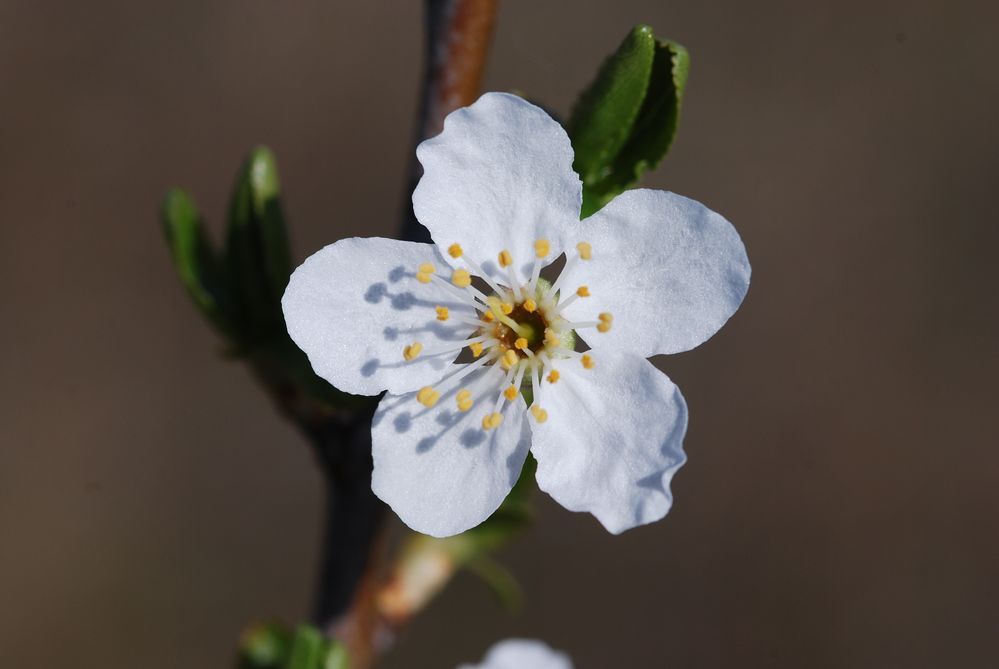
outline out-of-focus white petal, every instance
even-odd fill
[[[293,274],[282,300],[287,329],[292,339],[307,354],[315,372],[342,391],[371,396],[386,389],[396,393],[406,392],[434,382],[442,376],[460,351],[439,355],[424,354],[407,363],[403,356],[404,347],[414,342],[420,342],[425,352],[456,346],[471,333],[472,326],[460,323],[453,318],[446,322],[437,321],[436,306],[447,306],[453,316],[471,316],[475,312],[445,287],[435,283],[423,284],[414,277],[420,264],[430,262],[441,268],[446,267],[433,245],[378,238],[348,238],[329,245],[308,258]]]
[[[587,284],[592,296],[574,301],[564,312],[574,321],[591,321],[602,311],[613,314],[613,326],[608,333],[580,332],[589,345],[596,349],[610,348],[629,351],[646,357],[689,350],[709,338],[736,312],[748,289],[751,270],[743,243],[733,226],[724,218],[694,200],[663,191],[641,189],[624,192],[596,214],[578,224],[578,238],[592,245],[592,260],[573,263],[560,285],[570,291]]]
[[[503,93],[487,93],[472,105],[451,113],[445,120],[443,133],[420,144],[416,153],[425,171],[413,195],[414,213],[443,251],[455,242],[490,275],[500,274],[496,256],[507,249],[523,275],[534,259],[534,241],[543,237],[551,242],[551,259],[560,254],[560,239],[569,227],[578,225],[582,185],[572,166],[574,156],[569,138],[561,126],[543,110],[518,97]],[[461,259],[446,258],[457,267],[465,266]]]
[[[405,524],[419,532],[438,537],[455,535],[481,523],[497,509],[517,480],[530,446],[529,431],[525,424],[525,404],[521,397],[505,405],[503,421],[498,428],[487,431],[482,428],[483,416],[493,411],[496,392],[478,398],[472,410],[462,412],[457,409],[455,397],[460,388],[476,387],[485,375],[497,371],[490,368],[469,374],[458,387],[443,392],[435,407],[427,408],[417,402],[415,393],[400,396],[388,395],[382,400],[373,420],[372,435],[374,465],[372,488],[376,495],[392,507]]]
[[[548,413],[547,421],[539,424],[532,421],[532,451],[538,462],[536,479],[539,486],[567,509],[592,513],[612,534],[661,519],[671,508],[670,479],[685,461],[682,443],[687,424],[687,408],[679,389],[661,372],[639,355],[608,351],[591,351],[595,366],[585,370],[578,360],[570,359],[554,363],[561,376],[557,383],[542,382],[539,403]]]
[[[499,642],[490,648],[481,664],[462,664],[457,669],[573,669],[573,665],[568,656],[553,649],[541,641],[525,639],[510,639]]]

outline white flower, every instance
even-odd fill
[[[667,192],[641,189],[626,192],[580,223],[581,183],[572,169],[573,153],[567,133],[543,111],[514,95],[491,93],[448,116],[442,134],[422,143],[416,152],[425,172],[412,198],[417,217],[430,231],[436,246],[378,238],[347,238],[318,251],[294,272],[282,302],[290,336],[308,355],[315,372],[345,392],[372,395],[387,389],[373,420],[373,490],[413,529],[435,536],[451,536],[481,523],[497,508],[516,481],[529,449],[538,461],[537,484],[567,509],[591,512],[613,533],[663,518],[671,506],[670,479],[686,459],[681,446],[687,423],[687,408],[678,388],[646,359],[650,356],[689,350],[709,338],[736,311],[748,288],[750,269],[738,232],[722,217],[694,201]],[[553,285],[539,279],[539,272],[565,252],[567,260]],[[573,345],[575,331],[591,349]]]
[[[573,669],[572,663],[566,655],[554,650],[541,641],[522,639],[510,639],[496,643],[490,648],[481,664],[476,665],[462,664],[456,669]]]

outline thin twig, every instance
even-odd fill
[[[380,608],[386,570],[379,559],[383,506],[370,494],[370,417],[370,413],[352,426],[347,441],[333,451],[334,461],[324,464],[331,487],[327,529],[317,613],[317,620],[348,645],[352,660],[352,669],[370,669],[388,645],[399,621],[389,619]],[[496,12],[496,0],[426,0],[426,60],[418,121],[414,144],[410,150],[413,160],[410,179],[403,204],[401,240],[430,242],[428,231],[416,221],[410,196],[422,172],[415,156],[415,146],[424,139],[441,131],[446,114],[471,103],[478,97]],[[344,595],[351,596],[349,609],[340,616]],[[313,443],[324,443],[319,435]],[[344,471],[347,481],[336,473]]]

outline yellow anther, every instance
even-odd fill
[[[453,258],[457,259],[463,255],[463,251],[461,245],[454,243],[448,247],[448,251],[449,255]]]
[[[602,322],[597,325],[598,332],[603,333],[609,332],[612,324],[609,322]]]
[[[473,342],[469,347],[474,357],[477,358],[482,354],[483,348],[482,344],[478,342]]]
[[[528,347],[528,340],[522,337],[517,339],[514,343],[514,348],[521,350],[526,350]]]
[[[507,349],[501,360],[501,366],[507,371],[517,364],[519,358],[516,352],[512,349]]]
[[[517,388],[513,385],[509,385],[503,392],[505,399],[512,402],[517,396],[518,392]]]
[[[576,246],[579,256],[583,260],[590,260],[592,257],[592,248],[590,244],[586,242],[579,242]]]
[[[598,317],[600,321],[597,326],[597,330],[602,333],[606,333],[611,329],[613,318],[611,314],[606,312],[602,312],[604,313],[600,313]]]
[[[436,309],[437,316],[437,320],[442,321],[447,321],[449,317],[449,310],[447,307],[439,306]]]
[[[496,429],[502,422],[503,416],[499,413],[492,413],[485,416],[482,421],[482,427],[486,430]]]
[[[417,401],[425,407],[430,408],[436,404],[440,398],[440,393],[429,386],[425,386],[417,392]]]
[[[501,267],[507,267],[512,264],[513,261],[512,256],[508,250],[502,250],[498,256],[498,261]]]
[[[419,282],[426,284],[430,283],[432,280],[432,274],[417,272],[416,277]]]
[[[509,315],[513,310],[513,305],[508,303],[501,303],[500,308],[501,312],[505,315]]]
[[[587,354],[583,354],[581,357],[581,362],[582,366],[586,369],[591,369],[595,366],[595,362],[591,356]]]
[[[451,280],[454,285],[461,288],[465,288],[471,285],[471,275],[466,269],[455,269],[452,275]]]
[[[560,374],[556,369],[552,369],[547,377],[548,382],[553,384],[557,382],[560,378]]]
[[[483,321],[488,322],[493,322],[495,318],[494,314],[491,312],[484,312],[481,317]]]
[[[456,394],[456,403],[459,410],[463,412],[466,412],[472,408],[474,401],[470,391],[466,389],[463,389]]]
[[[522,305],[525,311],[529,313],[533,313],[537,310],[537,305],[534,300],[529,298]]]
[[[603,312],[598,315],[598,319],[602,322],[608,322],[608,323],[613,321],[613,317],[611,313],[607,312]]]
[[[403,352],[403,356],[406,361],[411,361],[417,357],[423,349],[422,344],[418,342],[413,343],[404,347]]]
[[[546,239],[539,239],[534,242],[534,247],[537,258],[543,258],[547,256],[550,251],[550,242]]]
[[[577,289],[576,294],[580,297],[590,297],[590,292],[587,286],[583,285]]]
[[[561,346],[561,341],[558,336],[554,331],[549,328],[545,330],[544,338],[546,345],[553,346]]]
[[[530,407],[530,410],[535,419],[537,423],[543,423],[547,420],[548,416],[547,411],[536,404],[535,404]]]

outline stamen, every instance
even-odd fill
[[[514,348],[521,350],[527,350],[529,344],[526,338],[521,337],[517,339],[514,343]]]
[[[440,346],[440,347],[422,351],[421,345],[421,351],[424,357],[431,357],[459,351],[467,346],[470,346],[477,342],[481,342],[487,339],[487,335],[480,335],[470,339],[465,339]]]
[[[510,369],[519,362],[519,357],[513,349],[507,349],[501,359],[501,366],[506,370]]]
[[[482,421],[482,426],[484,430],[488,431],[499,427],[502,422],[503,417],[501,413],[495,412],[485,416]]]
[[[478,289],[471,285],[471,275],[466,269],[456,269],[452,274],[451,282],[449,283],[437,276],[433,277],[440,281],[442,285],[447,286],[448,290],[454,291],[464,301],[469,302],[478,308],[477,302],[485,306],[487,298]],[[469,300],[468,293],[472,295],[472,300]]]
[[[535,364],[531,364],[530,375],[532,395],[533,400],[532,405],[537,403],[539,400],[538,390],[541,382],[539,376],[539,365]],[[535,362],[532,355],[532,363]]]
[[[449,388],[466,376],[471,373],[482,367],[489,362],[489,358],[483,357],[473,362],[462,365],[455,365],[460,368],[446,376],[438,382],[439,387],[445,388]],[[483,378],[490,376],[488,371]]]
[[[537,310],[537,305],[534,300],[529,298],[522,305],[525,311],[529,313],[533,313]]]
[[[470,257],[466,255],[464,256],[464,261],[469,267],[474,275],[483,279],[489,286],[493,292],[498,294],[503,292],[502,290],[489,276],[481,267],[481,266]]]
[[[469,347],[474,357],[477,358],[481,355],[483,351],[483,347],[481,343],[475,342],[470,345]]]
[[[567,261],[560,274],[549,290],[550,295],[558,293],[560,287],[563,279],[569,275],[571,270],[580,259],[585,260],[591,259],[592,255],[592,249],[589,243],[585,242],[579,242],[576,247],[578,254],[568,257]]]
[[[509,283],[515,298],[518,302],[522,299],[520,283],[513,265],[513,258],[509,251],[504,249],[499,253],[498,260],[501,267],[507,269],[507,274],[509,279]]]
[[[458,243],[454,243],[448,247],[448,251],[449,255],[453,258],[457,259],[463,255],[463,249]]]
[[[440,393],[432,388],[431,386],[426,386],[417,391],[417,401],[424,406],[428,408],[431,408],[436,405],[440,398]]]
[[[558,316],[563,310],[573,303],[576,299],[588,297],[591,295],[587,286],[583,285],[578,288],[576,292],[569,296],[558,304],[558,305],[550,315],[551,318]]]
[[[419,265],[416,273],[416,277],[418,281],[425,284],[430,283],[435,272],[435,266],[431,263],[423,263]]]
[[[533,262],[532,270],[527,292],[531,295],[535,293],[542,266],[542,260],[547,257],[550,252],[550,242],[545,239],[539,239],[534,242],[535,254],[535,258]]]
[[[513,383],[515,372],[519,379],[519,367],[516,371],[512,369],[508,371],[503,380],[501,385],[507,388],[499,394],[494,405],[493,412],[498,414],[503,407],[504,401],[509,399],[511,401],[516,398],[517,392],[517,384]],[[510,394],[512,390],[512,395]]]
[[[538,424],[543,423],[548,419],[548,415],[547,411],[536,404],[533,404],[530,408],[530,410],[535,419]]]
[[[418,342],[415,342],[404,347],[403,352],[403,356],[406,361],[411,361],[418,357],[423,348],[422,344]]]
[[[481,309],[485,302],[485,297],[473,287],[464,290],[456,286],[449,281],[440,276],[436,275],[430,275],[430,279],[440,286],[456,299],[475,309]]]
[[[551,369],[551,370],[547,377],[548,382],[552,384],[556,383],[560,379],[560,374],[556,369]]]
[[[546,345],[556,347],[561,346],[561,340],[555,332],[550,328],[545,328],[544,340]]]
[[[440,321],[447,321],[449,317],[449,308],[441,306],[436,306],[437,320]]]
[[[588,354],[583,354],[581,357],[581,362],[582,366],[586,369],[592,369],[595,365],[593,358]]]
[[[494,321],[495,317],[491,311],[487,311],[482,314],[482,320],[488,323]]]
[[[466,388],[459,391],[456,396],[456,400],[457,408],[464,413],[471,409],[474,404],[471,391]]]
[[[612,314],[607,312],[603,312],[598,315],[600,322],[597,326],[597,330],[601,333],[606,333],[611,329],[613,318]]]

